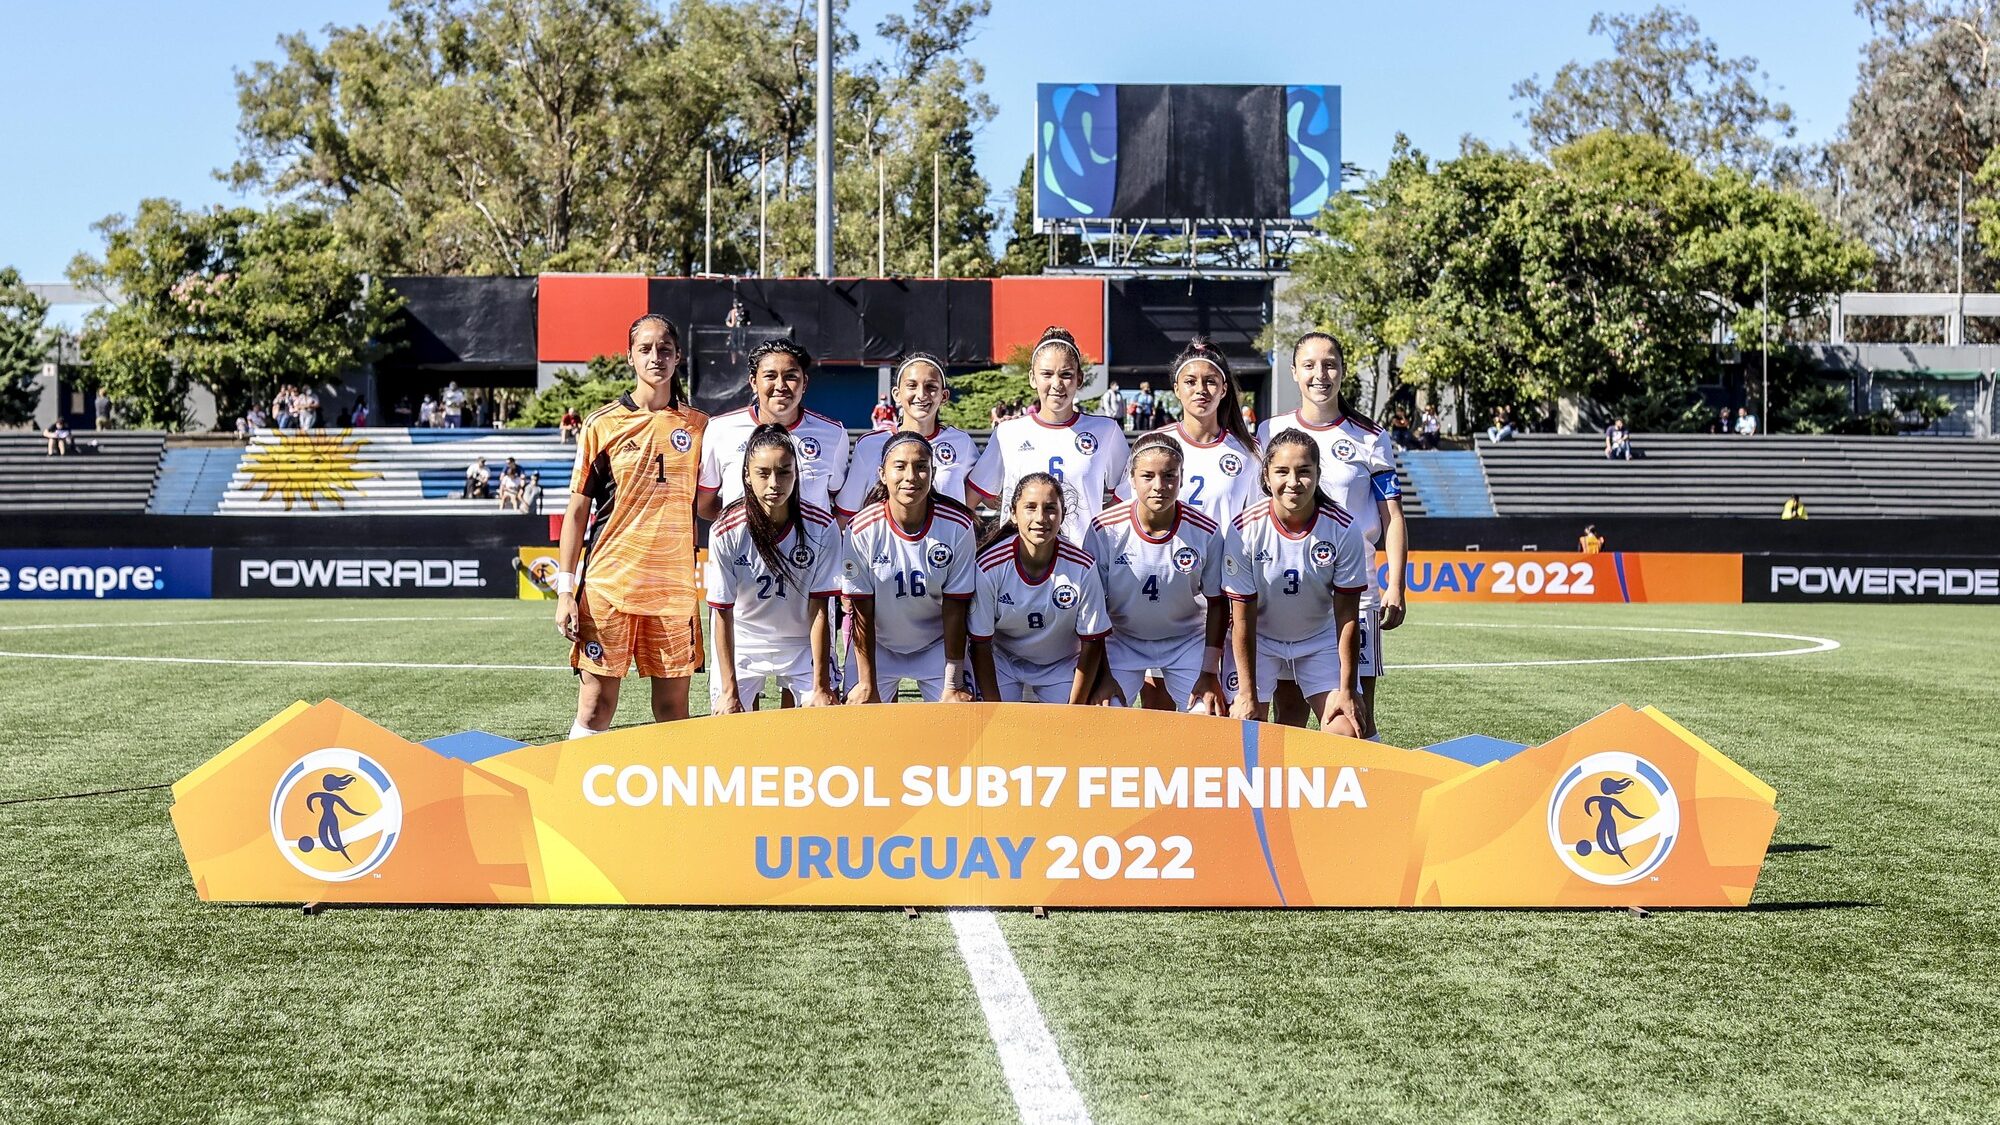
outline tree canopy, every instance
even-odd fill
[[[50,333],[46,327],[48,303],[27,287],[16,268],[0,268],[0,425],[17,426],[31,424],[42,393],[37,383],[50,345]]]

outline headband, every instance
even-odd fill
[[[1183,360],[1175,367],[1170,377],[1169,385],[1176,383],[1181,372],[1194,363],[1205,363],[1213,367],[1226,379],[1230,377],[1226,368],[1219,361],[1219,357],[1208,353],[1198,353]]]
[[[1061,346],[1071,351],[1079,369],[1085,366],[1080,351],[1075,344],[1068,340],[1057,338],[1049,338],[1042,341],[1031,351],[1031,364],[1034,357],[1043,349],[1050,346]]]
[[[883,455],[885,460],[890,450],[901,444],[913,443],[922,446],[928,455],[931,451],[932,447],[930,442],[914,431],[905,430],[894,433],[883,446]]]
[[[906,358],[899,364],[894,373],[893,381],[898,383],[910,367],[920,364],[928,365],[938,370],[942,379],[943,372],[942,363],[929,355],[918,354]]]

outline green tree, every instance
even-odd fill
[[[513,427],[553,428],[559,425],[566,410],[573,409],[582,417],[633,389],[634,376],[627,357],[619,354],[592,358],[581,373],[572,367],[556,370],[554,383],[538,391],[526,401],[508,424]]]
[[[991,426],[991,409],[1001,402],[1019,402],[1025,407],[1036,399],[1029,379],[1031,353],[1028,347],[1018,345],[1000,367],[950,378],[950,400],[940,411],[941,423],[967,430],[985,430]]]
[[[322,383],[369,363],[397,302],[385,289],[367,286],[336,230],[323,214],[290,206],[262,212],[247,208],[188,210],[167,199],[147,199],[132,218],[112,215],[94,226],[106,239],[102,259],[79,254],[70,267],[70,279],[81,287],[117,296],[116,303],[89,314],[82,345],[94,376],[140,425],[165,428],[184,427],[186,392],[195,383],[215,394],[219,419],[232,418],[285,382]]]
[[[1047,237],[1034,233],[1034,179],[1035,158],[1031,153],[1026,161],[1020,178],[1014,190],[1009,215],[1009,231],[1002,258],[997,262],[995,272],[1002,276],[1042,274],[1048,259]]]
[[[1705,166],[1730,166],[1749,171],[1767,169],[1777,148],[1795,135],[1790,106],[1768,99],[1759,87],[1769,82],[1753,57],[1726,58],[1713,40],[1702,35],[1697,19],[1685,12],[1658,5],[1643,15],[1597,13],[1590,22],[1590,33],[1610,38],[1613,56],[1590,63],[1567,62],[1545,88],[1535,76],[1514,84],[1513,97],[1527,104],[1519,115],[1528,128],[1534,150],[1546,154],[1601,130],[1651,136]]]
[[[0,268],[0,426],[32,425],[42,392],[37,382],[51,344],[51,335],[46,326],[48,303],[27,287],[16,268]]]

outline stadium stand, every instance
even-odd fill
[[[232,443],[226,445],[207,445],[167,449],[161,462],[159,479],[147,510],[150,514],[173,515],[216,515],[244,451],[240,445]]]
[[[319,514],[416,514],[469,515],[490,514],[499,511],[496,499],[462,497],[466,467],[477,457],[484,457],[492,475],[490,487],[497,490],[500,471],[509,456],[516,458],[526,473],[540,473],[543,491],[538,510],[559,513],[566,504],[575,447],[562,444],[554,430],[374,429],[346,431],[322,430],[309,433],[258,430],[242,453],[216,511],[224,515]]]
[[[1399,458],[1399,476],[1403,491],[1403,502],[1406,515],[1446,518],[1483,518],[1495,515],[1492,496],[1476,453],[1460,451],[1433,451],[1403,454]]]
[[[1630,462],[1605,460],[1600,435],[1525,435],[1497,445],[1482,442],[1477,446],[1496,511],[1502,516],[1639,514],[1776,517],[1788,495],[1800,494],[1814,517],[1927,517],[2000,513],[2000,442],[1945,438],[1784,435],[1762,436],[1651,434],[1634,436],[1638,458]]]
[[[152,497],[166,436],[155,432],[78,431],[76,435],[78,452],[69,456],[47,457],[45,438],[39,433],[0,433],[0,511],[22,512],[45,511],[145,512]]]

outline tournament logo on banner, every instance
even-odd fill
[[[1548,817],[1551,842],[1568,867],[1582,877],[1603,885],[1620,885],[1639,881],[1658,867],[1671,854],[1679,829],[1679,803],[1671,786],[1657,768],[1635,755],[1613,751],[1591,755],[1566,775],[1550,798]]]
[[[304,755],[281,779],[272,798],[271,827],[277,849],[296,869],[313,878],[331,882],[345,882],[362,877],[377,868],[393,852],[402,824],[401,796],[383,768],[365,755],[343,748],[326,748]]]

